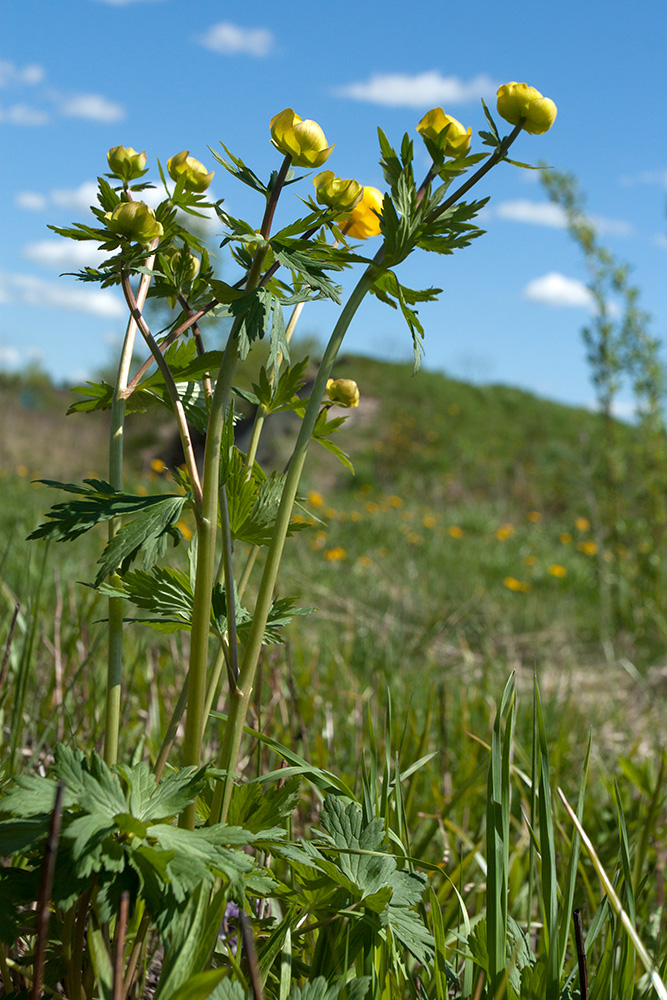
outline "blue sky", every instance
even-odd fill
[[[559,115],[553,129],[544,136],[521,135],[512,154],[531,163],[541,160],[577,174],[604,241],[620,260],[630,262],[656,337],[667,333],[667,256],[665,116],[667,25],[663,0],[647,0],[631,6],[619,0],[521,4],[471,0],[466,4],[429,0],[408,8],[393,0],[382,6],[357,2],[234,5],[206,0],[23,0],[5,5],[0,50],[0,122],[4,150],[0,170],[4,193],[0,239],[0,367],[12,370],[35,358],[58,379],[78,381],[109,360],[125,325],[119,293],[103,292],[58,274],[84,265],[80,245],[58,238],[45,227],[85,220],[96,176],[106,171],[107,148],[122,144],[146,151],[156,180],[155,164],[186,148],[210,168],[217,167],[208,150],[222,140],[264,177],[281,159],[269,142],[268,121],[287,105],[320,123],[335,150],[327,165],[338,174],[383,187],[377,160],[377,125],[397,144],[405,130],[411,134],[425,112],[438,104],[475,131],[485,127],[480,96],[495,108],[495,89],[508,80],[526,81],[557,102]],[[417,256],[401,267],[402,280],[414,287],[443,287],[439,303],[422,307],[427,366],[462,378],[515,384],[566,402],[588,405],[593,399],[579,330],[588,321],[583,260],[533,174],[501,164],[474,192],[492,198],[482,220],[488,234],[454,257]],[[348,350],[400,360],[411,358],[410,336],[395,313],[374,301],[361,309],[345,343]],[[234,212],[260,224],[261,206],[218,165],[211,191]],[[333,307],[316,303],[304,312],[300,328],[324,340],[334,318]]]

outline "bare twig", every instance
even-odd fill
[[[39,896],[36,913],[37,932],[34,956],[31,1000],[39,1000],[42,987],[50,913],[49,904],[53,882],[56,856],[62,817],[62,812],[65,786],[62,781],[58,783],[54,807],[52,813],[42,866]]]
[[[114,936],[113,955],[113,983],[112,1000],[122,1000],[123,992],[123,965],[126,933],[129,913],[129,892],[125,891],[121,894],[119,913]]]
[[[581,915],[581,911],[576,908],[573,912],[573,917],[575,937],[579,975],[580,993],[581,1000],[588,1000],[588,991],[587,964]]]
[[[244,949],[248,962],[252,989],[254,1000],[263,1000],[264,995],[261,982],[261,978],[253,933],[249,918],[242,909],[239,914],[239,920]]]
[[[129,310],[154,357],[163,377],[174,409],[189,474],[192,483],[196,506],[200,510],[202,501],[202,490],[193,448],[184,408],[170,370],[136,302],[130,283],[129,274],[125,274],[122,283],[122,287]]]

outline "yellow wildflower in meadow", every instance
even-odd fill
[[[587,540],[589,541],[580,542],[577,547],[579,551],[586,555],[591,556],[595,555],[598,551],[598,546],[596,542],[592,540]]]
[[[341,561],[347,558],[347,552],[343,547],[339,546],[324,551],[323,555],[326,560],[332,562]]]
[[[578,531],[583,532],[590,530],[590,523],[588,519],[584,517],[578,517],[575,521],[575,527]]]
[[[207,172],[205,166],[198,160],[190,156],[188,150],[183,150],[167,161],[167,167],[170,177],[177,182],[182,179],[185,190],[195,193],[203,193],[210,185],[214,175],[213,171]]]
[[[557,578],[564,578],[567,574],[566,568],[559,564],[552,564],[549,568],[548,572],[553,576]]]
[[[458,525],[452,525],[448,527],[448,533],[452,538],[459,539],[464,536],[464,532],[462,528]]]
[[[562,544],[571,544],[573,539],[572,540],[572,535],[568,532],[564,532],[560,534],[559,539]]]
[[[312,506],[317,507],[322,507],[324,504],[324,498],[318,491],[314,490],[310,490],[307,495],[308,496],[308,500]]]
[[[529,584],[521,581],[513,577],[509,576],[504,579],[503,583],[506,588],[514,592],[529,592],[531,588]]]
[[[510,524],[505,524],[498,528],[495,532],[495,537],[499,540],[504,541],[513,536],[515,531],[514,527]]]
[[[535,523],[539,523],[542,519],[542,514],[538,511],[532,510],[527,513],[527,518],[530,522]]]

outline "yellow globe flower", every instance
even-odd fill
[[[139,178],[146,173],[145,169],[147,160],[145,151],[138,154],[132,147],[125,147],[121,145],[110,149],[107,155],[108,164],[112,173],[126,182]]]
[[[344,235],[357,239],[367,239],[379,235],[381,231],[379,217],[382,211],[383,195],[377,188],[366,186],[362,189],[361,199],[348,215],[338,221]]]
[[[163,236],[163,228],[150,207],[143,202],[134,201],[130,202],[120,202],[112,212],[106,213],[105,218],[109,231],[141,244],[147,244]]]
[[[181,152],[168,160],[167,165],[169,174],[174,181],[178,181],[183,176],[185,190],[196,193],[202,193],[209,187],[214,175],[213,171],[207,172],[205,166],[195,158],[189,156],[189,150]]]
[[[331,401],[342,407],[349,408],[357,407],[359,405],[360,395],[357,383],[353,380],[349,379],[328,379],[326,388],[327,394]]]
[[[328,158],[334,147],[328,145],[322,128],[314,120],[304,120],[288,107],[270,120],[270,128],[273,145],[285,155],[291,156],[293,165],[312,168],[321,166]]]
[[[550,99],[544,97],[539,91],[525,83],[511,82],[500,87],[497,92],[497,108],[499,115],[512,125],[516,125],[521,122],[524,129],[531,134],[542,134],[549,130],[555,121],[557,110],[555,103]]]
[[[458,120],[446,114],[440,106],[428,112],[415,128],[424,137],[429,139],[437,145],[445,156],[455,157],[466,153],[470,145],[472,133],[471,127],[466,130]]]
[[[351,211],[360,200],[362,196],[362,186],[355,180],[336,177],[333,171],[328,170],[318,174],[312,179],[316,190],[316,198],[319,203],[335,210],[342,212]]]

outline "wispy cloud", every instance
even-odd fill
[[[0,123],[27,126],[40,126],[46,124],[50,121],[50,117],[47,112],[23,103],[19,103],[6,108],[0,108]]]
[[[264,58],[270,53],[274,46],[274,35],[266,28],[244,28],[229,22],[219,22],[208,29],[204,34],[197,36],[196,41],[205,48],[223,55],[236,55],[241,54],[250,55],[257,58]]]
[[[635,175],[629,175],[621,178],[621,183],[626,186],[630,186],[638,184],[656,185],[667,188],[667,169],[657,169],[659,170],[645,171],[641,172]]]
[[[104,123],[110,123],[122,120],[125,116],[125,109],[119,104],[97,94],[80,94],[68,97],[58,97],[56,101],[60,114],[65,117],[76,117]]]
[[[567,224],[567,218],[563,209],[554,203],[545,201],[538,202],[525,199],[518,199],[512,201],[502,202],[495,208],[495,213],[499,218],[529,224],[558,228],[565,228]],[[624,220],[617,220],[595,215],[587,217],[598,232],[613,235],[627,236],[633,232],[633,227]]]
[[[557,272],[550,272],[544,276],[534,279],[527,284],[523,290],[523,297],[531,301],[541,303],[554,308],[563,308],[572,307],[589,309],[595,304],[591,293],[584,283],[577,279],[571,278]]]
[[[29,260],[50,268],[82,268],[88,266],[98,266],[109,254],[99,250],[92,243],[84,242],[77,242],[61,238],[54,238],[40,241],[26,245],[22,250],[22,256]]]
[[[361,81],[338,87],[333,90],[334,96],[389,106],[418,108],[442,104],[461,104],[492,97],[495,93],[498,85],[486,74],[479,74],[466,82],[455,76],[443,76],[437,69],[414,75],[397,73],[375,74],[365,81]]]
[[[0,60],[0,87],[6,87],[14,85],[35,85],[39,83],[43,80],[45,73],[43,67],[37,64],[31,64],[21,67],[8,60]]]
[[[45,81],[45,72],[42,66],[35,64],[20,66],[8,60],[0,60],[0,89],[19,91],[27,87],[31,88],[30,101],[20,100],[0,107],[0,124],[27,126],[42,126],[48,124],[54,116],[80,118],[107,124],[122,120],[125,116],[125,110],[122,105],[102,95],[93,93],[64,94],[50,87],[40,86]]]
[[[50,282],[30,275],[0,272],[0,302],[44,307],[84,313],[115,319],[125,316],[125,308],[119,297],[106,290],[91,290],[75,287],[68,287],[63,283]]]

